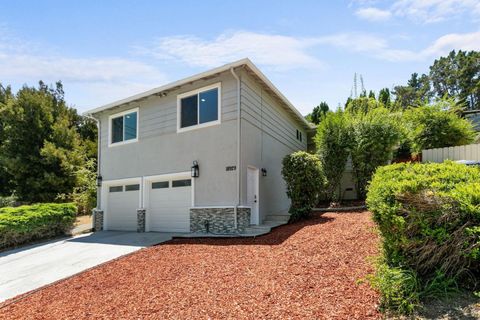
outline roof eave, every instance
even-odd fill
[[[227,71],[232,68],[236,68],[245,65],[253,71],[274,93],[276,95],[285,103],[292,112],[302,123],[308,131],[315,128],[307,121],[293,105],[271,82],[253,63],[250,59],[245,58],[195,75],[146,91],[99,107],[87,111],[82,114],[92,116],[103,111],[107,110],[140,100],[147,98],[153,95],[157,95],[163,92],[171,89],[177,87],[217,74]]]

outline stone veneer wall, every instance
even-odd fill
[[[200,232],[207,233],[206,222],[208,221],[210,233],[229,234],[242,233],[250,224],[250,208],[246,208],[242,207],[237,209],[237,229],[235,229],[234,211],[233,207],[207,207],[203,208],[190,208],[190,232]]]
[[[137,232],[145,232],[145,219],[146,209],[137,209]]]
[[[92,210],[94,219],[94,223],[93,228],[94,226],[94,231],[102,231],[103,229],[104,213],[102,210],[96,209],[94,209]]]

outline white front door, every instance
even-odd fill
[[[251,219],[250,223],[254,225],[258,225],[260,223],[259,218],[259,171],[257,168],[248,166],[247,171],[247,204],[251,209]]]

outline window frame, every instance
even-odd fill
[[[125,111],[110,115],[108,121],[108,145],[109,147],[121,145],[138,142],[139,138],[138,139],[139,133],[139,109],[137,106],[136,108],[125,110]],[[120,117],[124,117],[125,115],[136,112],[136,138],[134,139],[124,140],[117,142],[113,143],[112,141],[113,135],[112,131],[113,127],[112,123],[113,119]],[[123,120],[123,139],[125,135],[125,120]]]
[[[140,183],[135,183],[131,184],[125,184],[123,190],[124,188],[124,192],[139,191],[140,191]],[[133,186],[133,190],[132,188]],[[129,187],[131,188],[128,188]]]
[[[122,192],[123,194],[124,190],[124,186],[122,185],[112,185],[108,187],[108,193],[117,193]],[[117,188],[121,188],[119,189],[117,191]]]
[[[197,89],[193,90],[177,95],[177,133],[185,132],[188,131],[217,125],[221,123],[221,111],[222,107],[221,98],[221,82],[218,82],[211,85],[202,87]],[[217,113],[218,111],[217,120],[207,122],[203,123],[198,123],[200,115],[200,100],[198,96],[197,100],[197,124],[183,128],[181,126],[181,100],[184,98],[195,95],[199,96],[199,94],[206,91],[212,90],[217,89],[218,98]]]

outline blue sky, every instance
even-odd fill
[[[0,82],[18,88],[25,84],[34,85],[41,79],[48,83],[63,80],[67,101],[82,111],[114,101],[244,57],[249,57],[302,113],[306,114],[321,101],[327,101],[333,110],[350,95],[355,72],[363,75],[366,90],[377,90],[405,83],[413,72],[426,73],[433,60],[453,49],[480,50],[480,0],[311,1],[207,1],[128,1],[124,0],[104,1],[24,1],[0,1]]]

